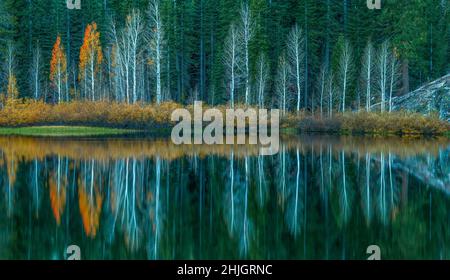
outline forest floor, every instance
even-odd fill
[[[0,111],[0,135],[16,134],[38,136],[92,136],[125,134],[139,131],[147,134],[162,135],[170,135],[171,128],[177,123],[171,122],[171,115],[175,109],[184,108],[193,113],[193,105],[184,106],[180,104],[170,102],[159,105],[151,104],[128,104],[105,102],[85,102],[77,101],[55,105],[27,100],[15,100],[5,104]],[[306,133],[326,133],[350,135],[388,135],[411,136],[430,136],[445,135],[450,137],[450,123],[439,119],[436,115],[425,116],[421,114],[401,111],[389,113],[371,112],[347,112],[343,113],[333,112],[332,117],[325,113],[321,114],[301,111],[290,113],[281,117],[280,124],[281,133],[291,134]],[[225,114],[226,106],[217,106],[216,108]],[[245,110],[245,106],[237,106],[237,107]],[[204,104],[203,109],[209,109]]]

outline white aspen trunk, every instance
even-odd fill
[[[389,98],[389,112],[392,112],[392,99],[394,83],[394,75],[395,75],[394,71],[395,66],[394,65],[394,61],[391,61],[391,66],[390,81]]]
[[[340,75],[342,79],[341,84],[342,88],[341,103],[341,112],[345,112],[346,108],[346,101],[348,84],[350,77],[351,65],[351,61],[352,57],[350,45],[349,45],[348,41],[345,41],[344,44],[342,51],[340,62],[340,71],[341,71]]]
[[[258,63],[258,105],[260,108],[264,108],[265,102],[265,87],[267,82],[268,76],[268,71],[267,69],[268,67],[264,53],[259,56]]]
[[[248,50],[248,46],[246,43],[245,48],[245,85],[245,104],[248,105],[249,105],[250,88],[249,75],[249,57]]]
[[[381,105],[381,112],[385,112],[386,104],[387,78],[388,72],[387,74],[388,62],[388,53],[389,43],[386,41],[382,44],[381,49],[379,55],[379,85],[380,89]]]
[[[278,70],[277,77],[276,86],[278,97],[278,106],[281,111],[283,116],[286,114],[287,110],[287,93],[288,73],[288,69],[287,67],[285,55],[284,54],[280,56],[278,64]]]
[[[229,81],[230,104],[231,108],[234,108],[235,102],[235,91],[237,84],[238,72],[237,74],[238,66],[238,57],[239,53],[238,42],[238,36],[236,27],[232,24],[230,28],[229,33],[226,39],[224,55],[224,62],[226,69]]]
[[[230,90],[231,104],[231,108],[235,109],[234,108],[234,99],[235,81],[235,68],[236,60],[235,62],[236,52],[236,46],[234,42],[235,38],[233,38],[233,40],[232,53],[231,72],[231,83]],[[233,32],[233,37],[234,37],[235,34]]]
[[[296,24],[292,29],[288,37],[288,43],[289,59],[293,69],[294,69],[294,74],[293,72],[295,82],[297,99],[297,104],[296,109],[298,113],[300,111],[301,103],[301,83],[302,79],[301,72],[302,62],[304,58],[304,49],[303,51],[304,43],[304,38],[301,31]]]
[[[321,84],[320,102],[320,116],[323,117],[323,99],[325,87],[324,81],[324,77],[322,77],[323,80]]]
[[[107,94],[108,94],[107,100],[110,101],[111,101],[111,96],[113,88],[113,83],[111,77],[112,70],[111,63],[111,52],[109,52],[108,59],[108,90]]]
[[[67,102],[71,101],[69,99],[69,82],[68,80],[69,76],[67,70],[67,64],[66,66],[66,74],[65,72],[66,76],[65,89],[66,96],[65,97],[65,101]]]
[[[58,103],[62,102],[61,101],[61,83],[62,85],[61,78],[61,62],[59,58],[58,60],[58,71],[57,69],[58,77]]]
[[[259,68],[259,79],[258,98],[258,102],[259,108],[263,108],[264,106],[264,85],[263,74],[264,68],[263,70],[264,64],[263,66],[263,61],[260,61]]]
[[[133,49],[132,64],[133,62],[132,70],[133,68],[132,73],[133,87],[132,91],[133,99],[133,103],[136,103],[137,101],[137,82],[136,69],[137,65],[136,56],[135,45],[133,45]]]
[[[397,81],[397,61],[394,53],[391,54],[390,67],[390,78],[389,97],[389,112],[392,112],[393,108],[392,104],[392,100],[394,92],[394,89],[396,85]]]
[[[347,87],[347,77],[348,73],[347,71],[348,69],[346,65],[344,72],[343,90],[342,95],[342,112],[345,112],[346,93]]]
[[[39,47],[37,47],[36,52],[35,75],[35,95],[35,96],[36,101],[39,97],[39,84],[40,66],[40,51]]]
[[[126,99],[127,103],[130,103],[129,88],[129,67],[127,63],[125,66],[125,73],[126,79],[125,77],[126,84],[125,89],[126,87]]]
[[[83,90],[84,94],[83,98],[87,100],[88,100],[89,96],[88,98],[87,89],[87,70],[85,67],[84,74],[84,86]]]
[[[308,82],[309,84],[308,77],[309,71],[308,58],[309,60],[308,53],[308,6],[307,1],[304,1],[304,18],[305,38],[305,55],[304,64],[305,68],[304,77],[304,108],[307,109],[308,104]],[[311,104],[311,109],[313,112],[313,104]]]
[[[138,10],[133,10],[127,21],[125,32],[122,39],[124,52],[124,60],[126,76],[126,88],[127,102],[130,103],[130,97],[133,103],[137,103],[137,64],[139,43],[141,39],[142,30],[143,30],[142,18]],[[131,71],[131,77],[132,87],[131,98],[130,95],[130,69]]]
[[[296,62],[295,60],[296,66],[296,77],[297,95],[297,111],[300,111],[301,99],[301,91],[300,72],[300,64],[299,51],[299,47],[297,44],[296,49]]]
[[[372,83],[372,76],[373,68],[372,70],[373,58],[373,47],[370,41],[369,41],[366,48],[365,54],[365,58],[363,62],[364,68],[365,81],[366,92],[365,96],[366,100],[366,112],[370,112],[371,110],[371,102],[372,94],[371,96],[372,87],[371,89]]]
[[[333,114],[333,77],[332,73],[329,73],[328,80],[328,117],[331,118],[332,118]]]
[[[200,99],[204,101],[205,101],[205,66],[204,39],[204,13],[203,0],[200,0],[200,46],[199,50],[200,54],[200,75],[199,79],[200,85]]]
[[[160,19],[159,8],[156,12],[158,20],[157,19],[157,24],[156,37],[157,35],[156,44],[156,73],[157,93],[157,104],[159,104],[162,102],[161,81],[161,42],[162,38],[161,33],[161,23]]]
[[[138,32],[135,29],[134,21],[130,31],[131,33],[131,46],[130,52],[131,52],[130,56],[131,60],[131,67],[132,71],[131,75],[132,83],[132,102],[133,104],[137,102],[137,40],[135,32]]]
[[[283,112],[283,115],[285,115],[287,111],[287,104],[286,99],[287,95],[286,84],[286,80],[284,80],[283,83],[284,83],[283,92],[283,101],[282,105],[283,104],[282,108]]]
[[[326,67],[327,66],[323,65],[321,70],[320,79],[320,99],[319,103],[320,109],[320,116],[322,119],[323,115],[323,103],[325,88],[326,71]]]
[[[241,25],[242,23],[241,32],[241,37],[243,41],[244,51],[244,59],[245,67],[244,71],[245,87],[245,104],[249,106],[250,100],[250,72],[249,45],[254,33],[253,20],[249,7],[248,3],[244,3],[241,8]]]
[[[95,63],[94,54],[92,54],[91,57],[90,65],[91,77],[91,90],[92,100],[94,103],[95,99],[95,76],[94,78],[95,72]]]
[[[154,44],[153,49],[154,47],[154,55],[153,60],[155,61],[156,97],[156,103],[160,105],[162,101],[163,102],[161,77],[162,73],[162,61],[163,39],[163,25],[161,17],[160,7],[159,4],[159,0],[152,0],[150,3],[150,8],[149,13],[153,28],[151,35],[152,40],[150,44]]]

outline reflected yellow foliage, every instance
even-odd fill
[[[313,135],[309,136],[303,136],[299,138],[294,138],[290,137],[284,138],[282,142],[286,144],[288,149],[299,148],[303,154],[312,150],[319,154],[321,150],[330,148],[334,153],[343,152],[363,156],[367,153],[373,154],[386,153],[390,153],[402,158],[411,157],[426,154],[433,156],[438,155],[439,151],[450,146],[450,139],[444,137],[426,138],[422,137],[416,138],[402,137],[392,136],[388,137],[378,136],[336,136]]]
[[[234,157],[238,159],[248,156],[257,156],[260,152],[259,145],[174,145],[170,139],[115,138],[109,139],[64,139],[6,136],[0,138],[0,151],[3,155],[0,161],[0,166],[7,164],[11,182],[15,181],[15,171],[20,161],[42,160],[51,155],[57,155],[77,160],[89,160],[106,161],[134,157],[138,158],[147,157],[152,158],[159,157],[164,160],[175,160],[182,157],[190,157],[197,156],[201,158],[212,155],[228,158],[233,150]],[[282,136],[281,145],[285,147],[287,151],[299,148],[302,153],[313,150],[318,152],[322,149],[330,147],[334,152],[343,151],[363,155],[367,153],[391,153],[401,157],[415,156],[421,154],[437,155],[440,149],[450,146],[450,139],[444,137],[431,139],[425,138],[378,137],[326,136],[304,136],[298,137]]]
[[[84,229],[87,236],[94,238],[96,235],[98,230],[103,201],[103,196],[96,185],[91,191],[87,191],[85,186],[83,180],[79,179],[78,182],[79,186],[78,190],[79,200],[79,207]]]
[[[11,158],[8,165],[7,164],[7,169],[9,184],[10,187],[13,188],[16,180],[16,173],[18,166],[18,158]]]
[[[66,205],[66,190],[67,180],[64,178],[58,178],[58,175],[53,172],[50,176],[49,180],[50,198],[51,205],[52,211],[56,221],[57,225],[60,225],[62,216]]]

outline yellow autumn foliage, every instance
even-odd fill
[[[147,128],[167,126],[171,124],[170,118],[173,111],[182,106],[171,102],[156,105],[128,104],[101,101],[97,102],[79,101],[74,101],[69,103],[53,104],[48,104],[41,101],[27,100],[17,100],[14,102],[5,102],[3,109],[0,112],[0,127],[16,127],[46,125],[79,125],[100,126],[124,128],[147,129]]]
[[[0,127],[15,127],[49,125],[68,125],[99,126],[121,128],[143,129],[168,128],[172,127],[171,116],[175,109],[185,108],[193,114],[193,105],[186,106],[172,102],[166,102],[159,105],[153,104],[130,104],[102,101],[93,102],[89,101],[73,101],[68,103],[54,104],[48,104],[41,101],[22,99],[9,99],[2,102],[4,106],[0,111]],[[335,113],[332,118],[322,117],[304,112],[288,114],[281,119],[281,129],[286,128],[309,132],[326,132],[350,134],[385,134],[408,135],[441,135],[450,132],[450,124],[433,115],[427,116],[421,114],[401,111],[390,113],[375,113],[359,112]],[[225,114],[227,106],[219,106],[215,107]],[[209,109],[208,105],[203,105],[203,110]],[[244,105],[235,107],[245,109]]]
[[[431,115],[427,116],[417,113],[402,111],[389,113],[371,112],[358,112],[336,113],[331,118],[308,114],[303,112],[299,114],[289,114],[282,122],[281,127],[288,128],[295,128],[301,131],[308,132],[321,132],[351,134],[381,134],[385,135],[389,134],[394,135],[442,135],[450,132],[450,125],[448,122],[441,120],[435,115]]]

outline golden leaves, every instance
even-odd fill
[[[67,62],[64,47],[61,42],[61,37],[58,35],[55,43],[52,50],[52,55],[50,65],[50,79],[53,83],[54,87],[58,83],[65,80],[66,78]]]
[[[97,30],[97,23],[93,22],[87,25],[84,35],[83,43],[80,50],[80,58],[79,56],[80,63],[79,68],[80,66],[80,79],[84,77],[84,74],[87,66],[93,69],[97,72],[103,60],[103,54],[101,45],[100,40],[100,34]]]

